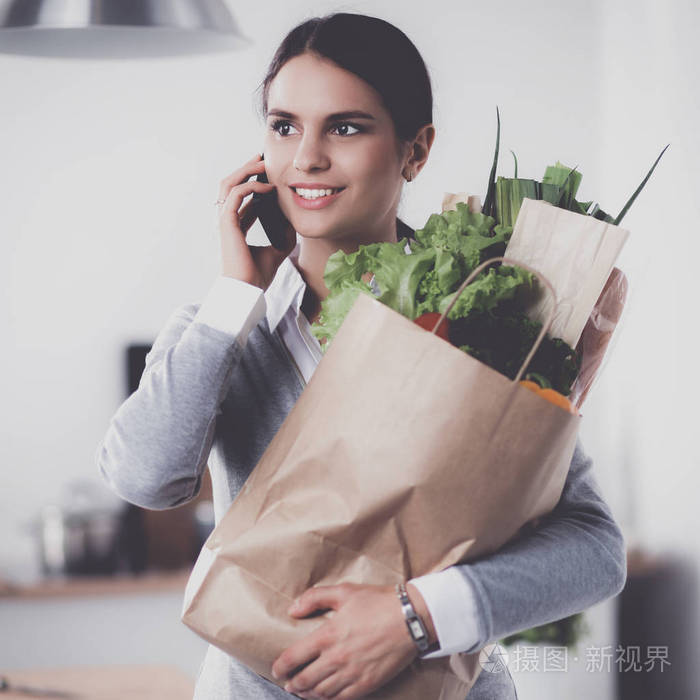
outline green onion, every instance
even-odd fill
[[[518,162],[515,152],[511,150],[514,160],[514,178],[496,177],[500,144],[500,113],[497,106],[497,134],[495,151],[486,196],[482,210],[483,215],[494,217],[499,224],[513,228],[524,199],[543,200],[561,208],[592,217],[610,224],[618,225],[646,184],[670,143],[663,149],[645,177],[616,218],[608,214],[592,201],[578,202],[575,198],[582,179],[582,174],[576,170],[578,166],[570,168],[557,161],[555,165],[547,167],[541,182],[518,177]]]
[[[547,166],[542,182],[559,186],[571,194],[572,199],[576,196],[583,174],[575,172],[578,166],[571,169],[557,161],[556,166]]]
[[[536,181],[531,179],[512,178],[504,178],[499,176],[496,183],[496,220],[501,224],[513,227],[516,220],[524,198],[536,200],[544,200],[557,205],[561,197],[561,188],[556,185]]]
[[[497,106],[497,137],[494,158],[491,171],[489,177],[489,182],[486,195],[482,209],[482,213],[487,216],[495,216],[495,212],[496,208],[495,203],[495,188],[496,172],[499,152],[500,138],[500,114]]]
[[[604,221],[608,223],[614,223],[613,217],[604,212],[599,206],[596,202],[593,208],[590,213],[590,215],[599,220]]]
[[[665,148],[661,152],[644,179],[635,191],[616,218],[611,222],[615,225],[618,225],[634,201],[645,185],[666,150],[671,144],[667,144]]]

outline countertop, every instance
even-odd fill
[[[137,575],[127,573],[110,576],[76,576],[57,579],[49,579],[27,584],[19,584],[11,581],[0,579],[0,598],[24,599],[28,598],[81,597],[97,595],[115,595],[135,593],[145,593],[167,591],[184,591],[191,570],[189,568],[170,571],[152,571]]]
[[[194,681],[177,668],[165,665],[114,665],[112,666],[85,666],[39,669],[26,669],[14,671],[3,671],[2,675],[6,678],[11,687],[21,685],[60,691],[70,694],[71,698],[86,700],[143,700],[148,699],[191,700],[194,692]],[[25,700],[32,696],[25,693],[15,692],[11,690],[2,693],[2,697],[8,700]]]

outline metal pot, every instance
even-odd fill
[[[72,483],[58,503],[47,503],[34,523],[34,530],[38,545],[42,573],[46,576],[84,574],[113,574],[119,569],[120,539],[124,509],[124,503],[105,498],[98,487],[89,482],[81,481]]]
[[[110,512],[96,512],[83,514],[66,512],[57,505],[48,505],[42,511],[39,523],[39,543],[42,573],[48,576],[64,574],[110,574],[116,572],[118,565],[118,542],[121,518],[119,514]]]

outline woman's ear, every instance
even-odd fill
[[[435,136],[435,129],[432,123],[421,127],[408,149],[408,156],[403,171],[411,174],[413,180],[423,167],[428,158]]]

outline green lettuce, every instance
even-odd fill
[[[377,296],[378,300],[411,319],[416,318],[417,290],[423,276],[435,266],[436,250],[424,249],[411,254],[405,252],[405,238],[397,242],[381,242],[359,246],[358,250],[351,253],[338,250],[329,257],[324,274],[324,281],[330,292],[323,304],[318,322],[311,327],[317,335],[332,336],[342,322],[337,316],[341,313],[343,317],[349,310],[344,301],[340,302],[336,297],[348,298],[348,289],[358,288],[371,293],[371,287],[361,279],[368,273],[373,273],[379,290]],[[321,325],[326,325],[326,329],[322,332]]]
[[[359,294],[364,293],[373,296],[370,285],[362,281],[346,280],[339,284],[329,296],[323,302],[318,319],[311,327],[314,334],[321,344],[321,348],[325,352],[327,346],[339,329],[345,317],[355,302]]]
[[[492,311],[505,301],[513,298],[517,295],[524,296],[523,292],[533,290],[536,283],[534,274],[522,268],[502,265],[497,268],[491,268],[480,273],[461,293],[447,316],[451,320],[467,317],[474,312],[488,312]],[[456,291],[440,300],[437,311],[443,314],[458,292]]]
[[[503,253],[512,232],[512,227],[498,225],[493,217],[471,211],[466,203],[458,202],[455,209],[438,214],[432,214],[422,229],[417,229],[415,233],[416,242],[412,244],[412,251],[421,247],[445,251],[451,253],[461,265],[461,275],[467,274],[485,260]]]
[[[407,239],[362,245],[349,254],[339,249],[329,257],[323,276],[330,295],[322,302],[320,316],[311,328],[325,352],[359,293],[374,294],[377,300],[412,320],[426,312],[443,311],[462,282],[481,262],[504,253],[513,228],[497,225],[493,217],[471,212],[466,204],[458,202],[456,210],[431,215],[423,228],[417,230],[406,251]],[[521,287],[532,287],[532,276],[524,270],[502,267],[482,272],[460,297],[450,313],[449,318],[465,316],[475,310],[492,310],[502,301],[513,298]],[[368,273],[374,275],[373,287],[365,281]]]

